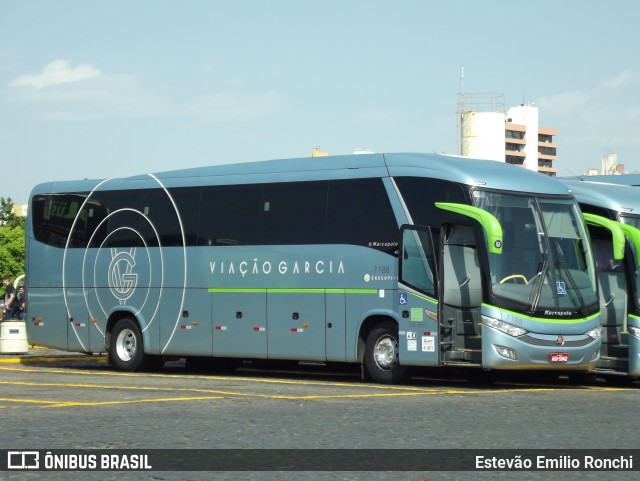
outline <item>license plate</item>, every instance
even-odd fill
[[[568,362],[569,360],[569,354],[567,353],[551,353],[549,357],[549,361],[553,363],[561,363]]]

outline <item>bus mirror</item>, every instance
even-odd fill
[[[485,210],[469,205],[453,203],[437,202],[435,204],[437,208],[457,213],[473,219],[481,225],[485,233],[488,244],[489,252],[495,254],[502,254],[503,233],[501,225],[497,218]]]

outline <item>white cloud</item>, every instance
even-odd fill
[[[51,121],[80,121],[138,117],[191,117],[205,121],[249,121],[270,115],[282,107],[284,96],[276,92],[268,92],[261,94],[247,94],[241,91],[214,91],[182,100],[173,99],[159,90],[166,88],[156,81],[133,75],[104,73],[93,65],[80,65],[74,68],[68,60],[56,60],[46,65],[39,74],[19,76],[9,83],[8,100],[21,107],[21,114]]]
[[[556,128],[558,132],[558,159],[557,168],[568,170],[566,172],[559,170],[559,175],[565,175],[569,171],[576,172],[584,171],[588,166],[597,166],[602,155],[609,152],[619,153],[619,162],[624,163],[628,170],[638,169],[638,162],[634,153],[640,146],[640,138],[638,134],[638,126],[640,122],[640,105],[637,93],[640,82],[640,70],[624,70],[603,80],[589,88],[579,91],[562,92],[554,95],[537,99],[536,103],[540,109],[541,125]]]
[[[621,89],[632,86],[636,84],[640,83],[640,71],[626,70],[614,77],[607,79],[600,84],[601,87],[605,89]]]
[[[102,76],[102,72],[98,69],[90,65],[80,65],[74,68],[71,67],[71,63],[67,60],[60,59],[47,64],[40,73],[23,75],[12,80],[9,84],[10,87],[18,87],[25,86],[40,89],[44,87],[81,81]]]
[[[23,87],[10,89],[8,98],[13,103],[21,106],[23,114],[47,120],[71,121],[99,120],[108,118],[149,117],[165,115],[172,109],[163,97],[150,92],[141,86],[137,77],[130,75],[101,75],[89,77],[90,70],[80,70],[69,76],[57,75],[55,80],[44,80],[44,77],[35,82],[38,85],[49,82],[47,88],[36,87],[30,80],[24,80]],[[59,69],[56,71],[59,75],[67,70]],[[82,81],[69,79],[80,79],[82,76]],[[68,80],[62,82],[63,77]]]
[[[562,114],[569,115],[586,106],[590,99],[590,95],[584,92],[566,92],[547,97],[542,97],[537,100],[537,104],[542,111],[554,114]]]
[[[548,97],[539,98],[536,104],[547,114],[571,117],[579,117],[587,121],[596,122],[600,120],[609,120],[619,115],[623,117],[634,117],[634,109],[630,108],[629,101],[635,99],[635,86],[640,84],[640,71],[627,70],[604,80],[589,90],[581,91],[564,92]],[[626,95],[630,93],[634,95]]]

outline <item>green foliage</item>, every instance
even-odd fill
[[[12,282],[20,275],[25,273],[25,229],[26,223],[24,218],[17,216],[12,212],[13,204],[10,198],[6,200],[0,196],[0,278],[6,275],[10,277]]]
[[[10,197],[6,199],[4,197],[0,197],[0,225],[4,226],[15,227],[21,227],[24,231],[26,224],[26,220],[24,217],[18,216],[12,210],[14,205]]]

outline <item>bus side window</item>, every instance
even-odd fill
[[[402,239],[401,281],[428,294],[435,296],[437,291],[435,257],[432,240],[428,230],[408,229],[404,229]]]
[[[369,247],[391,254],[395,255],[398,247],[399,228],[385,189],[381,179],[355,179],[331,181],[329,185],[329,192],[326,227],[326,244],[350,244]]]
[[[307,182],[264,184],[262,201],[260,230],[260,244],[265,245],[323,244],[324,235],[324,224],[326,211],[327,181],[311,181]]]
[[[255,245],[259,242],[260,207],[262,186],[257,184],[249,185],[215,186],[203,187],[202,191],[199,221],[198,245]]]

